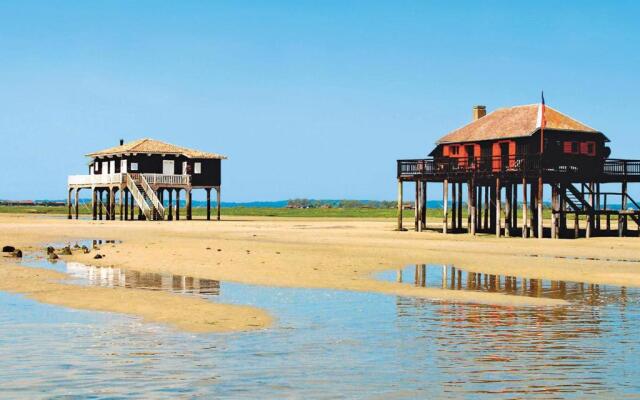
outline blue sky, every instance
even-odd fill
[[[612,139],[613,157],[640,157],[637,116],[640,112],[640,40],[640,2],[626,2],[434,2],[424,1],[363,1],[238,1],[124,2],[0,1],[0,128],[2,164],[0,198],[64,198],[67,175],[86,171],[84,153],[144,136],[230,156],[223,164],[223,197],[229,201],[271,200],[295,197],[373,199],[395,198],[395,159],[425,156],[439,136],[469,121],[473,104],[486,104],[490,111],[499,107],[537,102],[542,88],[548,104],[606,133]]]

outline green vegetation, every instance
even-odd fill
[[[252,207],[222,207],[222,216],[244,216],[267,217],[320,217],[336,218],[340,217],[351,218],[396,218],[396,208],[373,208],[368,206],[364,207],[346,207],[296,208],[274,208]],[[67,215],[67,206],[0,206],[0,213],[18,213],[60,215]],[[442,209],[434,208],[428,208],[426,217],[442,219]],[[194,217],[200,218],[206,215],[206,207],[194,207],[192,213]],[[80,209],[80,215],[91,215],[90,207],[82,205]],[[404,218],[410,218],[413,214],[414,210],[404,210]],[[550,210],[545,208],[544,213],[544,218],[550,218]],[[466,207],[463,207],[463,219],[467,217]],[[185,209],[181,207],[181,214],[184,215]],[[215,215],[215,208],[212,208],[212,216]],[[519,218],[522,218],[521,209],[519,209]],[[451,217],[451,208],[448,213]]]

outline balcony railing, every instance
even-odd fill
[[[448,157],[440,157],[420,159],[402,160],[397,161],[397,178],[456,176],[512,174],[524,175],[537,173],[550,174],[583,175],[609,177],[640,177],[640,160],[607,159],[605,160],[575,156],[563,155],[518,154],[507,156],[471,157],[456,158]]]
[[[68,177],[68,184],[71,185],[96,186],[107,185],[115,185],[125,183],[125,174],[119,173],[114,174],[77,175],[72,175]],[[191,181],[191,175],[176,175],[154,174],[142,174],[148,183],[152,186],[189,186]],[[141,175],[139,174],[132,173],[129,175],[136,176]]]

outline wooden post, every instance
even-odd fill
[[[523,177],[522,182],[522,194],[523,198],[522,207],[523,214],[522,225],[523,225],[522,230],[522,238],[528,238],[528,217],[527,210],[528,212],[527,195],[527,182],[526,177]]]
[[[537,237],[537,209],[536,205],[537,185],[537,181],[534,180],[530,186],[530,197],[529,201],[530,213],[530,237]]]
[[[113,187],[109,189],[110,193],[110,204],[111,212],[110,216],[112,221],[115,220],[116,204],[115,199],[116,193]]]
[[[174,206],[173,201],[173,190],[175,189],[169,188],[168,191],[168,219],[169,221],[173,220],[173,210]]]
[[[110,215],[111,211],[111,189],[109,188],[107,188],[106,192],[105,211],[105,220],[109,220],[111,219]]]
[[[68,188],[67,206],[68,206],[68,219],[72,219],[72,203],[71,201],[73,188]]]
[[[495,216],[495,228],[496,236],[499,237],[501,236],[501,196],[500,177],[496,178],[495,191],[495,209],[496,207]]]
[[[592,235],[594,227],[594,214],[591,210],[587,216],[586,234],[586,238],[590,238]],[[589,193],[588,202],[591,208],[593,209],[595,205],[594,201],[593,188],[594,190],[593,185],[592,183],[588,183]]]
[[[470,197],[469,201],[470,205],[470,229],[469,233],[472,235],[476,235],[477,229],[477,215],[476,217],[477,211],[477,198],[476,200],[477,192],[477,188],[474,179],[471,179],[469,184],[471,188],[470,193]]]
[[[99,200],[98,204],[99,216],[99,220],[102,220],[103,218],[103,194],[102,190],[98,190],[98,198]]]
[[[419,212],[420,212],[419,207],[420,209],[419,200],[420,194],[419,185],[419,181],[415,182],[414,204],[414,229],[417,233],[419,230],[419,221],[420,217]]]
[[[473,216],[475,221],[474,228],[475,233],[481,225],[481,220],[482,198],[482,185],[475,185],[475,180],[473,180],[475,189],[474,196],[474,203]]]
[[[538,179],[538,194],[537,198],[538,212],[538,217],[537,221],[538,225],[538,238],[543,238],[543,227],[544,229],[543,220],[543,180],[541,175]]]
[[[551,187],[551,239],[557,239],[557,223],[558,217],[557,210],[557,188],[554,183]]]
[[[426,229],[427,217],[427,181],[423,181],[425,182],[422,182],[422,188],[421,192],[422,196],[421,217],[422,229],[424,230]]]
[[[190,188],[186,192],[186,211],[187,215],[186,216],[187,220],[191,220],[192,218],[192,192]]]
[[[132,222],[135,218],[135,201],[133,195],[134,194],[130,192],[129,194],[130,198],[130,220],[132,220]]]
[[[403,184],[402,180],[398,179],[397,190],[397,230],[402,232],[403,228],[402,224],[403,220]]]
[[[75,219],[78,220],[79,218],[79,196],[80,188],[76,188],[75,191],[75,201],[74,205]]]
[[[217,221],[220,221],[221,219],[221,188],[219,185],[217,188],[216,186],[217,198]]]
[[[180,219],[180,189],[176,189],[176,200],[175,217],[176,221]]]
[[[512,184],[507,184],[505,188],[505,236],[510,238],[511,234],[511,229],[512,225],[511,223],[512,211],[511,207],[512,195]]]
[[[489,186],[484,186],[484,200],[483,211],[481,211],[483,214],[483,226],[482,226],[485,231],[489,229],[489,217],[490,211],[489,213],[490,203],[490,191]]]
[[[125,215],[124,206],[124,192],[122,188],[120,188],[118,189],[119,195],[119,213],[120,213],[119,217],[121,221],[124,220],[124,213]]]
[[[459,229],[462,229],[462,220],[463,222],[462,215],[462,201],[463,183],[459,181],[458,186],[458,190],[457,194],[458,198],[457,203],[458,207],[458,211],[457,215],[458,219],[457,225]]]
[[[472,213],[471,213],[473,197],[472,193],[474,189],[473,187],[474,181],[473,183],[470,179],[467,183],[467,229],[468,233],[472,233],[471,225],[472,217]]]
[[[445,234],[448,232],[448,179],[445,178],[443,182],[443,225],[442,229]]]
[[[621,213],[626,212],[627,208],[627,182],[623,180],[621,187],[621,207],[618,220],[618,231],[619,237],[625,236],[627,229],[627,218],[626,214]]]
[[[606,217],[606,227],[607,233],[609,233],[611,229],[611,217],[609,213],[607,212]],[[604,196],[604,210],[607,211],[607,193]]]
[[[211,188],[205,188],[206,194],[206,200],[207,204],[206,211],[206,218],[208,221],[212,218],[210,218],[211,212]]]
[[[97,208],[98,204],[97,197],[97,190],[94,188],[92,188],[92,218],[93,220],[97,220]]]
[[[511,222],[511,227],[513,230],[517,230],[518,224],[518,185],[519,184],[515,183],[513,184],[512,193],[513,199],[511,207],[512,211]]]
[[[456,231],[458,229],[457,224],[457,183],[453,182],[451,187],[452,193],[452,223],[451,225],[452,231]]]
[[[574,224],[574,238],[579,238],[579,215],[576,211],[575,215]]]
[[[124,189],[122,192],[122,194],[124,197],[124,220],[128,220],[129,214],[129,196],[128,189]]]

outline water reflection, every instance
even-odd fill
[[[176,293],[210,295],[220,295],[220,282],[215,280],[202,279],[179,275],[152,273],[141,272],[137,271],[118,268],[89,266],[81,263],[73,262],[66,262],[66,272],[80,284],[85,284],[104,287],[119,287],[141,289],[170,291]]]
[[[390,272],[380,274],[380,278],[423,287],[436,287],[445,289],[489,292],[523,296],[562,299],[573,302],[591,305],[599,305],[609,303],[626,303],[631,295],[634,302],[638,300],[638,290],[615,286],[551,280],[533,279],[511,276],[506,276],[463,270],[450,265],[439,266],[423,264],[419,264],[389,273]]]

